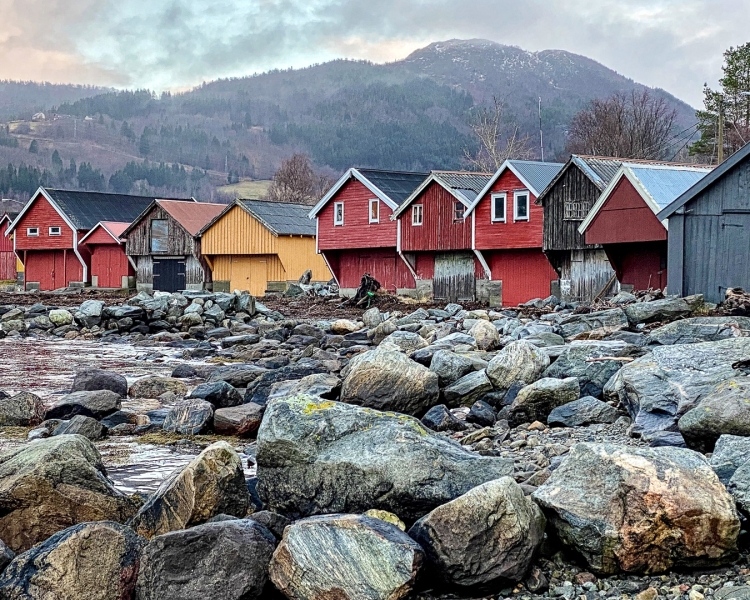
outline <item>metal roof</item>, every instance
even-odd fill
[[[624,159],[572,155],[571,160],[601,191],[605,188],[616,174],[622,165]]]
[[[118,222],[99,222],[87,233],[83,236],[79,242],[79,244],[83,244],[96,230],[100,228],[107,232],[113,240],[119,243],[121,242],[121,237],[125,230],[129,227],[130,223]]]
[[[626,163],[627,167],[640,182],[653,199],[660,210],[664,208],[711,172],[712,168],[696,168],[678,167],[672,168],[665,166],[645,166]]]
[[[397,205],[401,205],[422,182],[428,177],[429,173],[389,171],[359,168],[357,171],[388,197]]]
[[[175,200],[157,200],[156,202],[176,221],[191,235],[195,236],[200,232],[202,228],[225,209],[227,205],[221,204],[194,202],[189,203]]]
[[[308,215],[310,207],[306,205],[256,200],[237,200],[237,205],[244,209],[270,230],[277,235],[293,235],[316,236],[316,223],[309,219]]]
[[[565,164],[561,163],[541,162],[518,160],[508,160],[508,164],[513,167],[532,188],[532,192],[537,194],[546,188],[549,184],[561,170]]]

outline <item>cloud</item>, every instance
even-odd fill
[[[377,62],[395,60],[430,42],[454,38],[485,38],[535,51],[553,48],[584,54],[627,76],[651,86],[662,87],[696,106],[701,103],[703,82],[715,83],[721,73],[722,53],[727,47],[747,42],[745,26],[750,16],[750,0],[722,0],[719,10],[715,0],[267,0],[7,0],[0,5],[0,78],[39,79],[162,89],[182,88],[220,77],[240,76],[275,68],[298,67],[339,57],[369,59]]]

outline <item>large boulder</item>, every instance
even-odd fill
[[[54,309],[50,311],[48,316],[50,320],[56,327],[60,327],[72,324],[74,319],[73,314],[65,309]]]
[[[374,508],[392,512],[405,520],[415,520],[438,506],[459,496],[477,485],[513,473],[513,461],[494,457],[479,456],[446,437],[431,432],[415,419],[401,414],[387,413],[312,397],[299,396],[278,400],[269,405],[258,433],[257,455],[259,492],[268,509],[298,517],[324,513],[359,512]]]
[[[430,370],[434,372],[438,375],[438,382],[441,387],[449,386],[464,376],[474,371],[474,361],[468,357],[460,355],[448,350],[441,349],[436,351],[433,355],[430,364]]]
[[[99,369],[86,369],[77,373],[74,380],[71,392],[107,390],[117,393],[122,398],[127,396],[128,385],[125,377],[117,373]]]
[[[722,483],[726,485],[739,467],[750,459],[750,437],[743,437],[731,435],[722,435],[715,444],[714,450],[709,461],[712,468],[719,478]]]
[[[680,417],[696,406],[702,397],[713,392],[720,383],[743,374],[731,366],[735,363],[750,356],[750,338],[735,338],[720,341],[672,346],[654,347],[652,352],[623,366],[605,387],[605,399],[620,403],[629,413],[634,423],[634,433],[649,436],[661,431],[677,431]]]
[[[77,435],[51,437],[0,454],[0,537],[14,552],[22,552],[62,530],[81,522],[109,520],[124,522],[136,512],[137,504],[117,490],[107,476],[99,453],[88,439]]]
[[[567,379],[544,378],[522,388],[516,396],[509,409],[509,422],[514,425],[539,421],[546,421],[552,410],[579,399],[580,395],[578,380],[572,377]]]
[[[139,568],[140,552],[146,542],[129,528],[114,522],[103,521],[78,524],[58,533],[15,558],[0,576],[0,598],[7,600],[85,599],[90,600],[127,600],[133,598]]]
[[[497,329],[495,327],[491,322],[484,320],[479,320],[473,325],[469,331],[469,335],[475,339],[477,347],[481,350],[485,351],[492,350],[498,346],[500,342],[500,336]]]
[[[692,308],[684,298],[663,298],[665,299],[656,300],[649,302],[640,302],[631,304],[625,307],[624,310],[630,324],[635,325],[656,321],[673,320],[690,314]]]
[[[391,350],[375,350],[353,357],[346,369],[346,376],[342,384],[341,401],[381,410],[390,410],[413,415],[422,414],[429,408],[438,403],[439,395],[438,376],[427,368],[413,361],[399,351]]]
[[[726,487],[736,502],[738,507],[746,517],[750,514],[750,461],[746,461],[738,467],[729,480]]]
[[[577,335],[597,329],[605,328],[615,330],[628,326],[628,319],[624,311],[619,308],[615,308],[584,314],[573,314],[563,318],[559,324],[561,335],[567,340]]]
[[[244,437],[251,436],[256,433],[261,423],[264,410],[264,407],[253,403],[249,403],[239,406],[218,409],[214,412],[213,423],[213,428],[216,434]]]
[[[461,431],[466,429],[466,424],[451,413],[445,405],[438,405],[433,407],[422,417],[421,421],[425,426],[434,431]]]
[[[303,379],[312,375],[325,373],[328,371],[321,362],[307,359],[303,359],[296,363],[291,364],[266,372],[249,384],[244,398],[244,402],[253,402],[261,405],[265,405],[275,385],[279,383]]]
[[[497,582],[520,581],[530,568],[544,536],[545,520],[538,506],[530,499],[525,497],[522,489],[511,477],[505,477],[481,485],[452,501],[438,507],[417,521],[409,531],[409,535],[420,544],[436,573],[448,583],[463,587],[486,586]]]
[[[702,455],[684,448],[638,448],[604,444],[581,443],[574,446],[568,457],[546,482],[534,492],[533,497],[542,507],[554,531],[562,542],[576,551],[596,573],[611,574],[620,571],[635,573],[655,573],[678,568],[713,567],[731,562],[737,554],[737,540],[740,524],[733,500]]]
[[[245,388],[251,383],[265,373],[267,373],[267,369],[251,364],[237,364],[218,368],[212,372],[209,378],[210,382],[224,381],[236,388]]]
[[[170,408],[162,426],[164,431],[186,435],[198,435],[207,431],[211,426],[214,416],[214,409],[212,404],[204,400],[192,399],[194,400],[182,400]]]
[[[268,578],[268,567],[276,545],[276,539],[265,527],[254,521],[237,519],[204,524],[185,530],[171,532],[153,538],[142,552],[137,587],[137,600],[243,600],[260,597]]]
[[[702,397],[697,406],[684,414],[678,421],[678,427],[688,447],[704,452],[712,451],[715,444],[721,435],[726,434],[738,436],[750,436],[750,377],[731,379],[720,384],[714,391]]]
[[[205,383],[198,386],[189,394],[188,399],[199,399],[209,402],[216,408],[226,408],[236,406],[242,404],[243,398],[239,391],[229,384],[223,381]]]
[[[187,394],[188,388],[184,382],[176,378],[152,376],[141,379],[132,384],[128,393],[131,398],[140,399],[152,399],[157,398],[165,393],[170,392],[179,397],[183,397]]]
[[[619,416],[617,409],[606,403],[591,396],[586,396],[579,399],[555,408],[551,411],[547,419],[547,423],[551,426],[557,425],[569,427],[583,426],[591,424],[597,424],[602,423],[607,424],[614,423]]]
[[[78,434],[83,436],[92,441],[97,441],[106,437],[108,428],[95,419],[91,417],[80,415],[75,415],[72,419],[62,422],[53,432],[53,436]]]
[[[698,317],[679,320],[664,325],[650,332],[647,343],[663,345],[688,344],[706,342],[738,337],[747,337],[750,330],[750,317]]]
[[[513,384],[520,382],[528,384],[532,383],[539,379],[544,371],[549,366],[550,360],[547,354],[532,344],[523,340],[519,340],[509,344],[489,362],[486,373],[495,389],[501,393],[507,392]]]
[[[0,398],[0,426],[28,427],[40,424],[44,419],[46,409],[42,400],[33,393],[23,392],[12,397],[8,397]]]
[[[429,345],[419,334],[407,331],[396,331],[384,338],[381,344],[385,350],[390,344],[392,349],[396,349],[408,355]]]
[[[77,415],[101,419],[121,409],[121,397],[118,393],[107,390],[97,391],[78,391],[64,396],[55,402],[47,409],[45,419],[70,419]]]
[[[484,369],[480,371],[475,371],[466,375],[443,390],[443,394],[446,404],[451,407],[464,406],[470,406],[479,399],[494,389]]]
[[[290,600],[320,600],[324,598],[335,598],[339,600],[398,600],[409,595],[413,589],[423,560],[423,552],[417,543],[395,526],[375,518],[356,515],[333,515],[313,517],[298,521],[287,528],[270,564],[270,577],[276,587]]]
[[[217,442],[207,448],[186,466],[173,472],[140,509],[130,522],[131,527],[142,536],[148,538],[203,523],[220,513],[244,518],[249,505],[249,497],[240,457],[227,442]]]

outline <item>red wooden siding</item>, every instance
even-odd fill
[[[26,249],[73,249],[73,232],[62,217],[41,193],[35,199],[31,207],[23,216],[14,232],[16,236],[16,249],[20,251]],[[49,236],[49,229],[52,225],[61,227],[61,236]],[[39,236],[27,237],[27,230],[31,227],[39,227]]]
[[[483,253],[492,273],[492,280],[502,281],[502,300],[504,306],[516,306],[535,298],[544,298],[550,295],[550,283],[558,278],[541,249],[517,250],[505,250],[487,251]]]
[[[587,244],[617,244],[635,242],[662,241],[667,239],[667,231],[657,218],[653,212],[627,178],[623,177],[617,185],[585,232],[585,240]]]
[[[41,290],[52,290],[68,286],[69,282],[81,282],[83,277],[83,267],[72,250],[30,250],[25,253],[25,278],[27,282],[39,282]]]
[[[667,284],[667,242],[662,240],[657,242],[642,242],[631,244],[607,244],[604,248],[621,284],[633,285],[635,290],[645,290],[651,288],[663,289]]]
[[[386,291],[394,293],[397,288],[415,288],[415,282],[407,266],[399,256],[394,248],[370,249],[365,248],[357,250],[333,251],[328,251],[324,254],[342,288],[355,288],[359,286],[361,277],[365,272],[369,272],[381,285]]]
[[[0,252],[13,252],[13,243],[12,234],[9,238],[5,235],[10,224],[10,220],[5,219],[0,226]]]
[[[536,198],[517,176],[510,169],[506,169],[493,185],[491,189],[481,199],[474,210],[475,228],[475,248],[481,250],[507,248],[541,248],[543,237],[543,207],[535,203]],[[529,220],[514,222],[514,195],[515,191],[529,191]],[[492,222],[492,193],[507,193],[506,200],[505,222]]]
[[[0,226],[0,281],[7,281],[17,279],[16,262],[16,257],[13,251],[13,241],[12,237],[6,237],[5,234],[10,224],[10,220],[5,219]]]
[[[399,217],[401,224],[401,252],[430,251],[471,250],[472,246],[472,238],[471,217],[454,223],[455,204],[457,200],[453,195],[436,182],[432,182]],[[423,204],[423,224],[419,226],[412,226],[412,208],[413,204]]]
[[[341,188],[337,194],[324,206],[318,214],[318,250],[325,250],[396,247],[397,237],[397,222],[389,220],[393,212],[384,202],[380,202],[379,223],[369,223],[369,201],[377,197],[358,180],[351,180]],[[334,206],[336,202],[344,202],[344,225],[334,227]]]
[[[101,244],[110,245],[119,245],[119,242],[114,239],[104,228],[100,226],[90,235],[86,239],[84,243],[86,245],[97,245]]]
[[[98,287],[103,288],[118,288],[122,287],[122,280],[123,276],[134,276],[135,273],[126,256],[123,246],[112,243],[92,246],[91,271],[91,277],[98,276]],[[87,239],[87,243],[94,238],[99,232],[97,231],[91,237]],[[107,236],[113,242],[112,238],[104,232]]]

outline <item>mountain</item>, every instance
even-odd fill
[[[66,177],[67,185],[83,185],[68,164],[71,159],[86,163],[86,185],[107,185],[116,191],[177,190],[210,195],[219,185],[247,178],[269,179],[283,158],[295,151],[308,152],[319,167],[333,175],[352,165],[397,169],[463,168],[464,151],[476,147],[467,124],[472,110],[497,96],[504,101],[506,128],[517,127],[538,140],[538,104],[541,99],[546,158],[563,155],[566,129],[575,113],[593,99],[645,87],[586,57],[559,50],[532,52],[484,40],[453,40],[431,44],[396,62],[376,65],[365,61],[338,60],[301,69],[277,70],[249,77],[218,80],[180,94],[164,94],[158,98],[146,91],[118,92],[96,89],[28,89],[26,110],[19,109],[21,83],[10,89],[0,83],[0,106],[15,106],[14,113],[29,117],[32,110],[45,109],[51,118],[41,123],[15,122],[0,130],[0,164],[25,162],[54,178]],[[678,111],[678,130],[694,123],[694,109],[663,90],[654,90]],[[7,182],[0,171],[0,192],[8,193]],[[59,156],[52,165],[52,155],[56,149]]]
[[[45,110],[52,106],[67,102],[72,102],[87,97],[112,91],[106,88],[90,86],[28,82],[4,81],[0,79],[0,120],[17,119],[30,119],[34,113]]]

